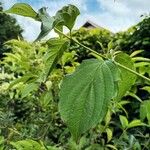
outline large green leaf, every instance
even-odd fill
[[[64,39],[57,39],[53,38],[55,39],[49,39],[51,40],[47,41],[48,49],[46,54],[45,55],[45,59],[44,57],[46,68],[45,73],[46,71],[46,75],[49,75],[53,69],[55,65],[56,65],[58,61],[61,57],[64,51],[68,49],[70,42],[68,40]]]
[[[30,18],[36,19],[37,18],[37,14],[30,5],[23,3],[17,3],[15,4],[9,9],[4,12],[9,13],[10,13],[19,15],[27,17],[32,17]]]
[[[116,89],[115,88],[115,81],[114,81],[116,73],[115,74],[111,73],[114,72],[112,67],[110,66],[117,66],[114,64],[112,64],[111,60],[109,63],[102,60],[93,59],[89,60],[83,61],[76,71],[72,74],[65,77],[62,83],[60,94],[59,110],[62,118],[66,123],[75,141],[76,140],[77,141],[81,134],[85,132],[92,127],[94,127],[97,123],[101,121],[105,115],[107,111],[108,106],[111,99],[115,94]],[[114,68],[117,72],[116,68]]]
[[[120,68],[121,74],[121,79],[118,84],[118,94],[116,98],[116,100],[120,100],[126,93],[129,89],[130,91],[131,86],[135,83],[136,77],[137,76],[132,73],[122,68]],[[129,56],[129,55],[126,54],[121,52],[122,53],[120,53],[115,57],[115,61],[125,66],[126,67],[131,68],[129,69],[135,70],[134,65],[134,64]]]
[[[46,12],[46,8],[44,7],[40,9],[39,8],[38,14],[38,18],[41,22],[41,31],[36,40],[35,41],[41,40],[44,36],[45,37],[54,27],[54,23],[53,25],[54,21],[54,17],[48,16],[50,15]]]
[[[69,6],[65,6],[60,10],[56,13],[55,18],[55,23],[53,24],[58,25],[59,23],[59,28],[64,25],[65,26],[70,30],[72,30],[73,27],[75,23],[77,17],[80,13],[78,8],[76,6],[72,5],[67,5]]]

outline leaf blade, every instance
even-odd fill
[[[126,117],[121,115],[119,117],[121,124],[124,130],[125,129],[128,127],[128,121]]]
[[[54,27],[54,23],[53,25],[54,21],[54,17],[52,17],[46,12],[46,8],[44,7],[40,9],[39,8],[38,14],[38,18],[41,22],[41,31],[37,38],[36,38],[35,42],[40,40],[46,36],[47,34],[48,36],[48,34]]]
[[[66,77],[65,78],[62,84],[60,95],[59,110],[62,118],[66,123],[76,142],[82,133],[83,133],[95,125],[102,120],[105,115],[107,111],[108,104],[110,100],[114,95],[115,93],[115,89],[113,77],[111,71],[107,65],[107,63],[102,60],[91,59],[91,60],[84,61],[79,67],[73,74]]]
[[[51,73],[54,67],[57,63],[58,61],[61,57],[64,51],[67,50],[70,43],[68,40],[64,39],[49,39],[51,40],[47,41],[48,49],[47,54],[46,52],[44,60],[46,68],[45,72],[47,72],[44,74],[49,75]]]
[[[115,99],[116,100],[121,100],[121,99],[126,93],[126,92],[130,90],[131,86],[135,83],[136,77],[137,76],[128,71],[122,68],[120,68],[121,79],[118,83],[118,93]],[[126,54],[121,52],[120,54],[119,52],[119,54],[114,57],[116,58],[114,58],[117,63],[121,63],[120,64],[125,66],[126,67],[131,68],[129,69],[135,70],[134,65],[134,64],[129,56],[129,55]]]
[[[25,3],[17,3],[15,4],[9,9],[4,12],[6,13],[10,13],[18,15],[28,17],[32,17],[30,18],[36,19],[37,18],[37,14],[31,6]]]
[[[79,9],[75,6],[73,5],[67,5],[69,6],[65,6],[60,10],[56,13],[55,17],[55,21],[54,23],[56,27],[59,23],[59,28],[62,28],[60,27],[65,26],[71,31],[75,23],[75,21],[77,17],[80,13]]]

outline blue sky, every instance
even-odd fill
[[[50,15],[54,15],[56,12],[58,10],[65,5],[69,4],[73,4],[77,6],[80,9],[81,15],[79,16],[75,25],[75,29],[79,28],[81,26],[88,20],[89,20],[103,27],[112,31],[113,32],[123,31],[135,24],[141,20],[140,15],[142,14],[149,13],[150,11],[150,0],[114,0],[102,0],[0,0],[4,5],[5,9],[7,9],[17,2],[22,2],[30,4],[35,10],[37,10],[42,7],[44,6],[48,7],[48,11]],[[28,40],[34,40],[40,31],[40,23],[36,22],[31,19],[20,17],[18,16],[16,17],[19,23],[24,29],[24,37]],[[52,32],[50,36],[54,36],[54,32]]]

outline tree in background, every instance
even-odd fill
[[[145,16],[143,20],[136,25],[128,29],[128,31],[117,33],[114,39],[115,46],[116,50],[120,50],[125,51],[129,53],[130,53],[136,50],[144,50],[144,53],[143,51],[142,56],[149,58],[150,58],[150,16]]]
[[[10,16],[3,13],[0,13],[0,58],[4,57],[3,56],[3,53],[6,52],[10,51],[10,49],[5,46],[4,43],[9,40],[13,39],[17,39],[19,37],[23,38],[22,37],[22,33],[23,31],[19,25],[17,24],[16,19]],[[3,10],[2,3],[0,3],[0,11],[2,11]]]
[[[76,39],[81,43],[89,47],[90,48],[91,48],[98,52],[102,52],[102,47],[107,48],[108,43],[110,42],[113,36],[113,32],[112,34],[109,30],[98,28],[89,29],[85,28],[81,27],[83,28],[80,28],[80,29],[73,32],[72,33],[72,37]],[[80,62],[84,59],[85,59],[92,57],[88,54],[90,53],[89,51],[85,51],[85,49],[83,47],[79,46],[73,42],[71,44],[70,50],[72,50],[72,49],[76,51],[78,56],[78,61]]]

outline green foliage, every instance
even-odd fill
[[[98,29],[100,28],[90,29],[91,30],[84,28],[80,28],[79,30],[75,31],[73,31],[71,36],[81,43],[89,47],[98,52],[103,53],[103,47],[106,48],[107,48],[108,43],[111,41],[113,34],[109,31],[105,29]],[[80,62],[85,59],[93,57],[91,56],[89,51],[73,42],[71,42],[70,51],[75,50],[77,53],[78,57],[78,61]]]
[[[22,37],[22,31],[23,31],[19,25],[17,24],[16,19],[6,14],[2,13],[0,13],[0,58],[3,57],[3,53],[6,52],[10,51],[11,49],[6,47],[4,44],[6,41],[13,39],[17,39],[19,37],[23,38]],[[3,9],[1,6],[1,2],[0,4],[0,11],[4,10]]]
[[[144,17],[144,19],[136,25],[128,29],[129,30],[124,32],[118,33],[115,35],[113,42],[114,40],[116,50],[120,50],[124,51],[128,53],[130,53],[136,50],[144,50],[141,55],[148,58],[150,57],[149,51],[150,39],[149,35],[150,33],[150,17],[148,16],[146,17]]]
[[[46,65],[47,65],[48,70],[46,70],[46,74],[48,74],[48,76],[51,72],[53,68],[54,68],[58,61],[62,56],[64,51],[66,51],[68,48],[70,43],[69,41],[65,39],[61,40],[62,39],[58,40],[60,39],[51,39],[47,41],[48,49],[45,55],[45,56],[44,60]]]
[[[37,14],[30,5],[23,3],[16,3],[18,4],[14,4],[9,10],[5,11],[6,13],[10,13],[19,15],[27,17],[32,17],[30,18],[36,19],[37,15]]]
[[[77,141],[81,134],[85,132],[92,127],[96,126],[97,123],[102,121],[102,120],[106,113],[109,103],[110,100],[114,97],[115,93],[115,80],[116,76],[111,72],[117,71],[114,64],[110,64],[110,62],[108,63],[101,60],[92,59],[90,60],[84,61],[76,71],[71,75],[66,77],[63,82],[62,85],[60,95],[60,100],[59,107],[60,113],[63,119],[66,123],[73,136],[74,140]]]
[[[121,52],[114,51],[113,46],[116,46],[112,40],[112,33],[105,30],[88,30],[91,35],[87,36],[87,31],[85,32],[86,38],[91,36],[90,40],[94,37],[92,45],[90,42],[80,43],[80,37],[82,42],[83,36],[77,36],[75,41],[71,32],[77,16],[79,15],[79,11],[75,6],[71,5],[65,6],[52,17],[47,13],[45,8],[40,8],[37,14],[28,4],[16,4],[6,12],[16,13],[33,18],[33,14],[36,14],[36,20],[41,21],[41,32],[37,40],[41,39],[49,33],[53,28],[59,34],[59,38],[52,38],[47,41],[30,43],[23,41],[12,40],[6,43],[8,47],[12,48],[12,53],[5,53],[5,57],[0,63],[1,67],[0,74],[0,87],[1,91],[0,100],[0,129],[1,127],[0,146],[1,149],[39,149],[43,150],[48,149],[52,150],[61,149],[87,150],[100,149],[108,150],[109,149],[140,149],[149,149],[150,145],[149,138],[150,140],[149,127],[149,95],[145,98],[139,96],[139,84],[141,89],[149,94],[149,72],[148,68],[150,67],[149,60],[138,56],[142,51],[133,52],[130,56]],[[77,44],[82,47],[82,50],[87,51],[88,54],[92,52],[94,59],[82,61],[83,57],[79,61],[79,54],[75,47]],[[70,36],[63,34],[63,26],[67,26],[70,31]],[[96,44],[98,44],[97,52],[90,48],[95,48]],[[70,43],[74,42],[74,46],[70,48]],[[101,37],[93,36],[98,33]],[[28,8],[28,12],[23,8]]]
[[[55,18],[55,24],[57,28],[58,26],[60,30],[60,27],[62,30],[63,26],[65,26],[71,31],[75,23],[77,17],[80,13],[78,8],[76,6],[72,5],[67,5],[69,6],[65,6],[60,10],[56,13]]]
[[[150,124],[150,110],[149,112],[150,108],[150,101],[148,100],[146,101],[145,101],[141,104],[140,109],[140,117],[142,121],[147,118],[149,126]]]
[[[129,72],[122,68],[120,68],[121,72],[121,80],[118,84],[118,88],[119,90],[116,98],[117,100],[121,100],[121,99],[126,93],[126,91],[129,91],[132,85],[135,83],[136,77],[135,75]],[[126,54],[121,52],[122,53],[118,53],[120,54],[116,55],[114,59],[115,59],[115,61],[133,70],[135,70],[134,65],[134,64],[129,56],[129,55]]]
[[[11,53],[7,53],[4,59],[1,63],[1,68],[3,65],[3,69],[0,75],[1,102],[0,113],[0,127],[3,128],[2,133],[7,138],[9,134],[13,134],[12,139],[20,140],[26,138],[31,138],[33,137],[38,138],[42,137],[43,139],[50,138],[49,143],[53,145],[58,137],[62,134],[62,139],[61,137],[59,141],[64,140],[63,134],[64,130],[64,125],[60,122],[60,118],[57,107],[59,86],[63,74],[61,68],[56,69],[54,66],[61,63],[59,56],[59,62],[55,61],[53,68],[47,64],[47,60],[53,60],[53,55],[48,55],[53,48],[54,57],[57,53],[56,52],[66,50],[60,47],[68,40],[62,39],[55,42],[56,45],[54,47],[54,40],[50,45],[49,41],[43,44],[35,43],[31,44],[24,41],[11,40],[6,44],[13,49]],[[70,69],[70,73],[74,70],[76,65],[74,61],[74,66],[69,66],[65,63],[73,62],[75,53],[71,53],[73,54],[68,56],[64,55],[65,59],[63,57],[63,63],[65,71],[66,73]],[[45,82],[45,72],[49,70],[49,68],[53,69],[53,75],[47,77]],[[9,128],[16,128],[16,130],[19,134],[14,133],[10,133]],[[52,56],[52,59],[49,58]],[[61,130],[60,127],[60,123],[61,125]]]
[[[42,150],[46,149],[37,142],[32,140],[22,140],[24,141],[11,142],[10,144],[14,146],[12,147],[14,147],[18,150],[34,150],[32,149],[37,150]]]
[[[56,15],[52,17],[46,12],[46,8],[44,7],[40,9],[39,9],[38,13],[35,12],[30,5],[23,3],[17,3],[8,10],[4,11],[7,13],[17,14],[23,16],[30,17],[36,20],[41,22],[41,32],[37,38],[36,41],[40,40],[44,37],[56,26],[56,30],[58,27],[59,29],[61,28],[62,30],[63,26],[69,27],[67,28],[71,31],[75,23],[75,21],[77,17],[80,13],[77,7],[73,5],[69,5],[64,7],[56,13]]]
[[[147,124],[142,123],[141,120],[134,120],[129,123],[126,117],[124,116],[119,116],[120,120],[123,130],[127,130],[127,129],[139,126],[143,126]]]

